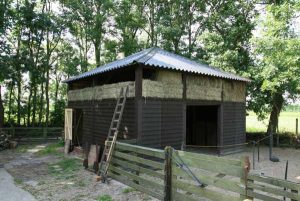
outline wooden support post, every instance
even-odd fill
[[[166,147],[165,148],[165,167],[164,172],[165,176],[164,181],[164,188],[165,186],[164,193],[164,201],[171,201],[172,199],[172,148],[168,146]]]
[[[141,65],[140,65],[136,67],[135,72],[135,96],[134,100],[135,106],[135,128],[137,139],[137,144],[141,143],[140,142],[141,137],[142,133],[142,104],[143,106],[142,97],[142,93],[143,75],[143,69]]]

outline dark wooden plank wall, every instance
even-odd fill
[[[142,111],[142,132],[141,139],[139,144],[150,147],[159,148],[163,148],[166,146],[171,146],[177,149],[181,149],[182,137],[183,116],[182,113],[182,101],[162,100],[154,100],[149,99],[143,100]]]
[[[223,105],[223,145],[237,144],[244,143],[246,140],[246,123],[245,125],[246,120],[246,116],[245,103],[224,102]],[[240,151],[245,147],[243,146],[239,146],[235,147],[231,147],[223,148],[221,152],[221,154],[227,154],[235,152]]]
[[[93,101],[80,101],[68,102],[68,107],[76,109],[82,109],[83,113],[82,122],[83,123],[82,127],[83,145],[87,142],[89,144],[97,144],[95,143],[103,144],[107,136],[108,131],[112,118],[115,106],[117,100],[113,99],[106,99],[106,100],[91,102]],[[128,134],[131,140],[136,138],[134,116],[135,116],[134,109],[134,99],[128,99],[125,106],[122,120],[120,128],[122,132],[125,126],[126,126],[129,132]],[[118,137],[122,138],[122,133],[120,133]]]
[[[162,125],[161,146],[163,147],[167,146],[171,146],[175,148],[176,149],[181,149],[182,143],[182,136],[183,138],[182,131],[183,131],[182,127],[186,125],[183,122],[183,115],[182,111],[183,107],[183,102],[181,101],[163,101],[162,104]]]
[[[161,101],[159,100],[150,100],[146,99],[148,100],[143,100],[142,109],[142,120],[142,130],[140,138],[138,144],[149,147],[157,148],[161,148],[161,123],[162,125],[161,116]]]
[[[138,143],[144,146],[156,148],[163,148],[166,146],[171,146],[177,149],[181,148],[183,134],[182,133],[184,124],[183,119],[182,107],[183,101],[151,99],[143,99],[142,108],[142,132]],[[83,134],[83,143],[88,142],[89,144],[102,143],[105,141],[110,124],[116,102],[116,100],[102,100],[94,103],[90,101],[85,101],[69,102],[68,107],[82,109],[83,111],[83,124],[82,128]],[[245,143],[245,103],[241,103],[223,102],[223,145]],[[129,99],[126,104],[121,125],[122,130],[126,126],[128,127],[130,139],[136,139],[135,124],[135,107],[133,99]],[[244,147],[231,147],[221,149],[221,154],[227,154],[239,151]]]

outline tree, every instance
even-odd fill
[[[201,45],[202,43],[202,55],[198,55],[201,59],[216,67],[243,75],[247,75],[247,73],[252,64],[252,61],[250,57],[250,40],[252,36],[252,32],[255,27],[254,19],[256,16],[255,5],[255,1],[227,1],[223,2],[212,0],[207,7],[211,8],[209,12],[209,17],[207,21],[207,29],[199,38]]]
[[[264,118],[270,112],[268,128],[267,132],[276,131],[278,127],[278,116],[288,100],[294,100],[300,92],[300,41],[293,29],[293,21],[299,9],[299,3],[288,2],[288,3],[266,5],[266,16],[261,25],[263,29],[260,36],[253,39],[254,55],[253,55],[256,59],[255,68],[252,69],[253,84],[251,88],[250,98],[251,98],[249,108],[258,114],[260,118]]]

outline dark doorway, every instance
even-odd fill
[[[186,145],[203,146],[217,146],[218,144],[218,106],[187,106],[186,115]]]
[[[72,138],[73,140],[73,144],[76,146],[82,146],[82,131],[83,113],[82,109],[74,109],[73,114],[73,134]]]

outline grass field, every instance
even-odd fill
[[[283,112],[280,114],[279,121],[279,132],[290,132],[295,133],[296,127],[296,118],[298,118],[299,124],[300,124],[300,112]],[[266,132],[267,128],[268,120],[260,121],[258,121],[257,117],[254,112],[249,112],[249,114],[246,118],[246,128],[247,132]],[[298,124],[299,130],[300,133],[300,125],[299,126]]]

